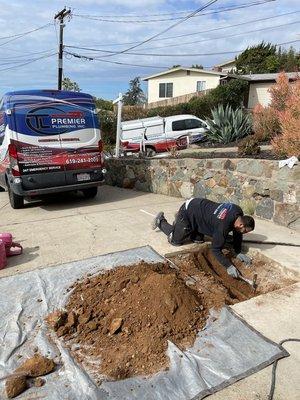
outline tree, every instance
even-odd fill
[[[199,64],[194,64],[190,67],[192,68],[199,69],[203,69],[204,68],[203,65]]]
[[[269,43],[262,42],[258,45],[249,47],[243,52],[238,56],[236,58],[236,67],[238,72],[243,74],[258,73],[265,73],[270,72],[268,69],[268,60],[272,57],[276,56],[276,46]]]
[[[76,92],[80,92],[81,90],[76,82],[71,80],[70,78],[66,77],[65,77],[62,82],[62,86],[63,90],[67,90]]]
[[[236,57],[236,66],[238,73],[246,74],[255,73],[276,73],[282,71],[291,72],[300,70],[300,54],[298,53],[291,47],[287,50],[283,50],[270,43],[263,42],[258,45],[247,48],[246,50]]]
[[[140,86],[140,77],[135,77],[134,79],[130,80],[129,84],[129,88],[123,97],[123,101],[124,105],[137,105],[142,104],[146,101],[145,96],[143,91],[141,87]]]

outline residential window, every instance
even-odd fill
[[[206,90],[206,81],[197,81],[197,92]]]
[[[160,98],[173,97],[173,83],[160,83],[159,86],[159,96]]]

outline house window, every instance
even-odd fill
[[[197,92],[206,90],[206,81],[197,81]]]
[[[159,96],[160,98],[173,97],[173,83],[160,83],[159,86]]]

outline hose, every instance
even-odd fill
[[[268,400],[273,400],[274,390],[275,392],[276,377],[276,373],[277,365],[279,360],[276,360],[273,365],[272,371],[272,375],[271,386],[270,391],[268,396]],[[292,338],[288,338],[290,339],[285,339],[278,343],[281,345],[286,342],[300,342],[300,339]]]

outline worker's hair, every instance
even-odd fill
[[[255,226],[255,221],[253,217],[251,216],[245,215],[240,217],[242,223],[245,227],[246,228],[253,230],[254,230]]]

